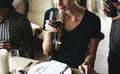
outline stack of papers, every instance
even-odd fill
[[[64,72],[68,67],[66,64],[53,60],[51,60],[47,66],[47,67],[44,68],[42,72],[42,74],[49,74],[47,73],[52,74],[63,74]]]
[[[52,60],[48,62],[44,62],[36,65],[29,69],[28,74],[72,74],[71,71],[71,70],[67,65],[67,64],[59,62],[55,60]]]

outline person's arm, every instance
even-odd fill
[[[53,49],[54,49],[54,45],[52,43],[53,39],[52,41],[53,38],[52,37],[53,33],[59,31],[57,29],[49,25],[51,24],[50,21],[47,20],[45,26],[44,34],[43,45],[42,44],[43,48],[43,51],[45,55],[50,55]]]
[[[85,59],[85,60],[82,65],[79,66],[79,68],[81,72],[82,73],[86,74],[90,73],[91,74],[95,74],[96,73],[93,67],[92,66],[93,63],[91,62],[95,62],[94,61],[96,57],[96,53],[99,41],[99,38],[94,38],[96,39],[90,39],[90,45],[89,43],[88,53]]]
[[[27,18],[23,19],[26,21],[23,23],[24,28],[23,31],[24,29],[23,34],[23,46],[21,46],[25,51],[25,49],[28,50],[33,49],[33,36],[32,27],[29,20]]]
[[[109,11],[110,11],[109,6],[107,3],[107,0],[104,0],[103,6],[105,15],[108,15]],[[120,9],[120,2],[113,2],[113,4],[119,11]],[[111,16],[112,20],[120,20],[120,14],[116,15],[118,16],[112,17]]]
[[[86,57],[83,63],[79,66],[79,71],[80,69],[81,73],[88,74],[95,74],[92,72],[96,72],[94,70],[94,62],[96,58],[96,54],[98,46],[100,40],[99,37],[100,39],[101,29],[101,23],[100,18],[96,16],[94,18],[92,15],[93,19],[93,20],[90,21],[97,21],[93,23],[92,22],[90,32],[89,37],[90,35],[89,39],[88,48]]]
[[[90,41],[88,51],[86,59],[85,57],[85,62],[89,63],[90,65],[92,62],[92,60],[93,62],[96,57],[96,53],[99,41],[99,38],[94,38],[96,39],[90,39]]]
[[[44,31],[44,37],[42,47],[43,45],[43,51],[45,55],[50,55],[51,52],[53,48],[53,45],[51,44],[52,38],[51,34],[52,35],[50,32],[46,31]]]
[[[52,44],[53,34],[53,33],[59,31],[57,29],[49,25],[52,25],[51,21],[49,20],[50,14],[50,12],[56,10],[53,8],[51,9],[50,9],[45,12],[43,26],[44,34],[42,48],[43,46],[43,51],[45,55],[51,55],[51,53],[54,49],[54,45]]]
[[[107,0],[104,0],[103,5],[104,10],[103,8],[103,10],[106,16],[107,16],[109,11],[110,11],[109,6],[107,3]]]
[[[21,39],[20,37],[21,41],[19,44],[20,45],[14,45],[13,48],[19,49],[21,53],[24,53],[20,55],[27,54],[24,56],[30,57],[32,52],[31,52],[33,49],[33,35],[32,28],[30,22],[25,15],[21,20]]]

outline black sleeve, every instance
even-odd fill
[[[46,20],[50,19],[49,18],[49,10],[47,10],[44,15],[43,26],[43,30],[45,30],[45,24]]]
[[[90,38],[96,38],[100,36],[101,28],[101,22],[99,17],[95,17],[93,20],[93,24],[91,25],[93,25],[91,29],[91,33]]]

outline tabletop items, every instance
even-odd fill
[[[71,68],[67,66],[67,64],[59,62],[55,60],[50,60],[52,61],[40,63],[36,65],[35,65],[28,70],[28,74],[72,74]]]
[[[39,72],[43,70],[44,70],[44,72],[50,71],[51,69],[51,72],[54,72],[52,74],[53,74],[55,73],[56,74],[54,71],[56,68],[56,72],[57,70],[59,74],[79,74],[79,70],[77,69],[72,68],[67,66],[66,64],[56,61],[46,61],[48,62],[37,60],[31,59],[22,57],[18,56],[20,57],[14,57],[13,59],[13,63],[14,64],[10,65],[10,68],[6,63],[5,61],[3,65],[1,62],[1,56],[3,52],[2,53],[0,48],[0,74],[8,74],[10,69],[14,67],[16,68],[14,68],[16,72],[12,73],[15,74],[22,74],[18,71],[25,69],[26,69],[26,65],[27,67],[27,69],[28,73],[26,74],[37,74],[36,71],[40,74]],[[6,72],[8,73],[1,73],[2,71]],[[4,67],[8,69],[6,69],[2,68]],[[52,73],[49,73],[47,74],[51,74]],[[7,65],[7,67],[5,66]],[[43,73],[41,73],[43,74],[45,73]],[[8,52],[7,53],[8,55]]]
[[[29,69],[29,67],[34,63],[32,62],[31,62],[28,64],[22,69],[17,72],[20,72],[22,74],[27,74],[27,72]]]
[[[9,65],[10,71],[12,74],[16,74],[16,70],[15,63],[13,63],[17,61],[18,60],[14,60],[14,58],[19,57],[19,50],[17,49],[13,49],[9,50]]]

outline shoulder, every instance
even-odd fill
[[[94,19],[95,21],[95,19],[100,20],[99,16],[92,12],[86,9],[85,12],[86,12],[86,16],[92,18],[90,19]]]
[[[94,28],[98,28],[96,29],[101,28],[101,21],[99,17],[99,16],[92,12],[88,10],[86,10],[85,15],[84,17],[87,22],[87,23],[91,24],[87,26],[89,26],[93,29]]]
[[[30,24],[30,22],[28,18],[23,14],[19,13],[20,12],[10,10],[7,17],[8,21],[10,21],[10,23],[14,23],[13,22],[20,26],[21,24],[21,26],[25,24]]]
[[[27,17],[23,14],[13,10],[9,10],[9,13],[8,13],[10,17],[19,18],[25,18]]]

